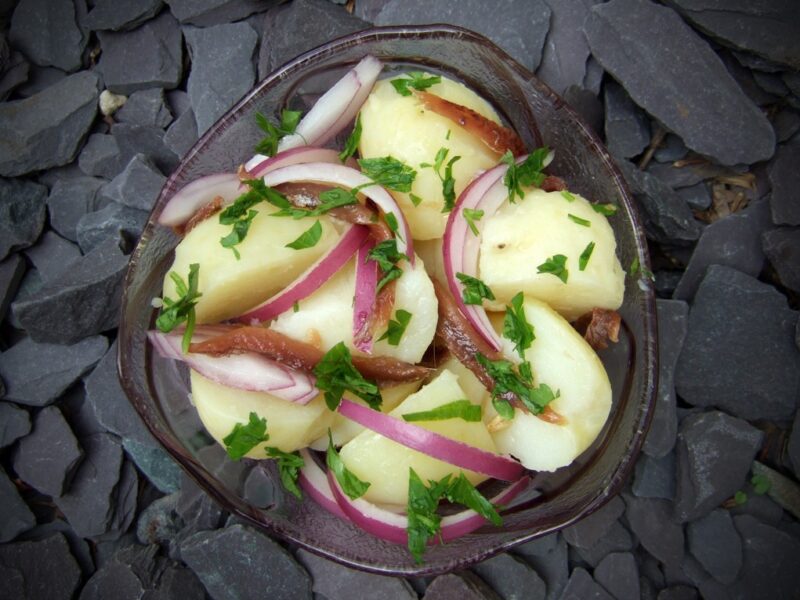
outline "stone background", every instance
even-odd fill
[[[0,492],[0,599],[12,598],[328,598],[459,598],[800,598],[799,393],[800,183],[800,5],[794,0],[506,0],[356,0],[343,7],[327,0],[88,0],[0,0]],[[604,138],[627,176],[646,224],[658,294],[661,364],[658,410],[634,475],[623,493],[590,517],[564,531],[514,549],[463,572],[426,579],[391,579],[348,570],[233,522],[185,478],[145,430],[118,387],[114,360],[120,286],[129,254],[166,176],[200,135],[255,83],[284,61],[329,39],[374,25],[432,22],[464,25],[488,36],[565,97]]]

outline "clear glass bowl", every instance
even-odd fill
[[[188,398],[187,375],[183,366],[154,355],[144,333],[153,326],[155,313],[150,300],[161,295],[161,285],[178,238],[155,221],[169,198],[185,184],[210,173],[231,171],[252,156],[252,149],[261,136],[253,115],[257,111],[276,116],[282,107],[307,105],[366,54],[377,56],[392,68],[425,68],[461,80],[489,100],[532,148],[544,142],[556,151],[550,171],[563,177],[572,189],[590,199],[618,204],[622,210],[610,220],[618,242],[618,256],[625,267],[637,258],[642,265],[649,265],[644,233],[623,178],[600,141],[561,98],[488,40],[461,27],[437,26],[375,28],[341,38],[302,55],[265,79],[198,141],[166,183],[132,258],[125,282],[119,340],[119,369],[123,388],[151,431],[190,476],[228,511],[273,534],[349,566],[391,575],[424,575],[462,568],[513,546],[565,527],[599,508],[619,490],[634,464],[651,416],[656,390],[657,360],[654,292],[649,282],[628,277],[621,314],[625,322],[619,343],[600,353],[613,385],[613,406],[610,419],[595,444],[571,466],[553,473],[532,474],[528,489],[505,511],[503,528],[485,527],[454,542],[429,548],[421,565],[415,564],[406,548],[374,537],[326,512],[309,498],[299,502],[282,490],[275,469],[267,462],[230,462],[205,432]],[[251,468],[262,469],[273,486],[271,505],[261,509],[244,499],[244,479]]]

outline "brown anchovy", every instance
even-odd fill
[[[199,208],[185,224],[173,227],[176,234],[184,236],[200,223],[222,210],[224,199],[222,196],[216,196],[211,202]]]
[[[608,348],[608,341],[615,343],[619,341],[619,332],[621,324],[621,317],[619,313],[613,310],[605,309],[596,307],[590,312],[583,315],[576,320],[574,324],[577,331],[582,334],[584,338],[594,350]]]

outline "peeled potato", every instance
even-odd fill
[[[489,393],[488,391],[473,373],[455,357],[451,356],[441,365],[440,370],[445,371],[449,371],[457,376],[458,384],[464,392],[466,397],[476,404],[483,404]]]
[[[551,423],[517,409],[507,428],[494,432],[492,436],[500,452],[510,454],[520,460],[525,467],[539,471],[551,471],[569,464],[593,442],[606,422],[610,411],[612,394],[609,379],[601,361],[591,347],[564,318],[542,302],[526,297],[523,306],[526,319],[534,328],[536,338],[524,355],[532,365],[536,385],[547,384],[554,392],[559,391],[561,395],[548,405],[566,421],[562,424]],[[513,343],[502,337],[504,355],[514,356]],[[492,321],[499,333],[502,329],[502,315],[492,315]],[[486,408],[487,417],[495,412],[489,401]]]
[[[306,447],[325,432],[332,422],[333,413],[328,410],[321,393],[305,405],[296,404],[265,393],[240,390],[218,384],[191,370],[192,400],[205,427],[211,436],[224,446],[222,441],[234,428],[237,423],[247,424],[251,411],[267,421],[268,441],[253,448],[246,456],[261,459],[266,458],[264,446],[276,447],[285,452],[292,452]]]
[[[524,198],[514,203],[506,203],[484,226],[480,249],[479,277],[494,293],[496,300],[485,305],[492,310],[502,310],[518,292],[544,301],[569,320],[573,320],[595,307],[617,309],[622,303],[624,291],[624,274],[616,254],[616,240],[606,217],[594,211],[586,200],[578,195],[570,202],[559,192],[549,192],[536,189],[527,192]],[[538,266],[557,254],[566,255],[567,283],[550,273],[537,273]],[[579,270],[579,257],[591,241],[595,246],[584,272]],[[588,227],[576,223],[570,219],[569,214],[591,222]]]
[[[298,219],[268,216],[278,210],[264,202],[255,206],[258,212],[251,224],[246,238],[236,247],[240,255],[238,261],[232,250],[221,246],[220,239],[230,233],[231,225],[221,225],[216,215],[204,220],[188,233],[175,249],[175,258],[169,272],[175,272],[186,281],[191,263],[199,263],[199,290],[202,295],[195,307],[197,323],[212,323],[236,317],[269,298],[293,281],[337,242],[340,234],[327,217],[321,217],[322,235],[318,243],[312,247],[299,250],[285,247],[314,225],[314,219]],[[176,299],[175,285],[168,273],[164,281],[164,296]]]
[[[462,157],[452,165],[456,196],[461,193],[478,172],[493,167],[500,158],[479,140],[448,119],[423,108],[421,101],[413,95],[403,97],[394,89],[389,80],[382,80],[377,83],[361,110],[362,132],[359,149],[361,156],[365,158],[392,156],[416,170],[417,174],[411,192],[423,200],[416,208],[407,193],[391,192],[406,216],[414,239],[424,240],[438,238],[443,235],[447,214],[442,212],[443,202],[442,182],[432,168],[419,168],[421,163],[433,164],[437,153],[443,147],[449,149],[448,160],[456,156]],[[443,77],[441,83],[432,86],[426,91],[476,111],[485,117],[499,123],[499,117],[489,104],[464,85]]]

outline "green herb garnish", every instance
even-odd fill
[[[414,207],[416,207],[420,205],[422,201],[422,198],[413,193],[409,193],[409,197]]]
[[[503,181],[509,191],[508,200],[514,202],[516,196],[520,199],[524,198],[523,187],[540,187],[546,176],[543,172],[545,160],[550,151],[546,146],[537,149],[530,153],[523,163],[517,165],[515,159],[511,151],[507,151],[499,160],[509,166]]]
[[[643,277],[647,278],[651,280],[655,280],[653,273],[648,269],[640,264],[638,257],[634,257],[631,263],[629,270],[629,275],[633,277],[639,275]]]
[[[569,202],[573,202],[575,200],[575,196],[573,194],[566,190],[561,190],[561,194],[563,198]]]
[[[279,126],[272,124],[262,113],[256,112],[256,121],[258,125],[267,135],[255,146],[255,152],[271,156],[277,152],[278,142],[285,136],[294,133],[302,115],[301,111],[293,111],[285,109],[281,111],[281,121]]]
[[[178,296],[176,301],[164,296],[162,300],[163,305],[160,313],[156,320],[156,326],[161,332],[168,333],[180,324],[185,322],[186,324],[182,340],[182,353],[187,354],[195,326],[195,306],[202,294],[198,292],[199,272],[199,263],[193,263],[189,265],[188,284],[175,272],[170,272],[169,276],[175,284],[175,290]]]
[[[495,300],[495,296],[489,287],[479,279],[460,272],[456,274],[457,279],[463,284],[462,295],[462,299],[465,304],[480,305],[482,304],[483,299],[491,300]]]
[[[469,227],[474,235],[478,237],[479,233],[475,221],[479,221],[484,215],[484,211],[479,209],[473,209],[465,208],[461,211],[463,216],[467,222]]]
[[[404,74],[407,76],[391,80],[391,84],[398,93],[403,96],[410,96],[412,93],[409,87],[421,91],[441,82],[441,76],[437,75],[429,75],[425,73],[415,71]]]
[[[402,417],[405,421],[411,422],[422,421],[434,421],[458,418],[468,422],[480,422],[482,417],[480,405],[473,404],[470,400],[466,399],[454,401],[441,405],[435,409],[404,414]]]
[[[568,218],[575,223],[582,226],[589,227],[591,226],[591,222],[589,220],[581,218],[573,214],[568,213]]]
[[[524,353],[531,345],[535,338],[534,328],[527,322],[524,311],[523,305],[524,297],[521,291],[511,299],[511,306],[506,306],[507,310],[504,319],[503,336],[515,344],[514,350],[518,353],[522,361],[525,361]]]
[[[318,219],[310,228],[303,233],[294,241],[286,245],[286,247],[298,250],[303,249],[310,248],[316,245],[322,237],[322,227],[320,222]]]
[[[357,161],[363,173],[377,184],[383,187],[394,191],[403,192],[410,192],[412,184],[416,176],[416,171],[404,163],[390,156],[375,158],[362,158]]]
[[[475,511],[496,526],[502,526],[502,519],[494,507],[466,478],[463,472],[460,472],[458,477],[450,483],[446,490],[445,495],[450,502],[460,504]]]
[[[595,242],[591,240],[581,254],[579,258],[579,271],[584,271],[587,265],[595,247]]]
[[[771,487],[771,482],[765,475],[761,474],[756,474],[752,476],[750,482],[754,488],[754,492],[758,495],[763,495],[769,491]]]
[[[455,181],[452,174],[453,164],[461,158],[459,155],[452,158],[445,164],[449,152],[449,148],[441,147],[437,152],[433,164],[427,163],[421,163],[420,168],[432,168],[442,183],[443,195],[444,203],[442,212],[450,212],[454,206],[455,200]],[[441,173],[442,166],[444,166],[444,174]]]
[[[386,332],[376,341],[387,339],[389,345],[398,346],[401,339],[412,317],[412,313],[402,309],[398,309],[395,313],[395,319],[390,319],[388,323]]]
[[[399,231],[399,224],[396,216],[392,213],[387,212],[385,215],[385,220],[389,228],[395,235],[399,239],[403,240],[403,238]]]
[[[370,483],[361,480],[349,470],[345,466],[334,446],[331,433],[328,429],[329,444],[326,455],[326,462],[328,467],[335,476],[337,481],[346,495],[352,499],[356,499],[362,496],[370,486]]]
[[[563,283],[567,283],[568,277],[568,270],[566,267],[566,256],[558,254],[550,257],[543,263],[537,267],[537,273],[542,273],[551,274],[561,279]]]
[[[532,414],[540,414],[549,403],[560,396],[559,392],[553,392],[550,387],[543,383],[534,388],[530,362],[524,362],[517,368],[509,361],[503,359],[492,361],[480,353],[476,353],[476,359],[496,383],[492,391],[492,399],[496,409],[498,404],[504,402],[508,404],[506,396],[510,393],[519,398]],[[504,413],[499,410],[497,411],[506,419],[505,413],[513,415],[513,408],[509,403],[508,408],[503,408]]]
[[[360,112],[356,118],[353,129],[346,141],[343,151],[338,156],[341,162],[344,163],[349,158],[354,155],[357,150],[360,140],[362,132],[361,117]]]
[[[607,216],[611,216],[617,213],[618,207],[610,203],[603,204],[591,204],[592,209],[596,212],[602,215]]]
[[[234,460],[238,460],[243,457],[256,446],[261,443],[269,440],[269,434],[267,434],[267,419],[261,418],[254,412],[249,412],[249,420],[247,424],[237,423],[232,431],[222,440],[229,457]]]
[[[397,279],[403,274],[403,270],[397,265],[400,261],[406,258],[406,254],[400,253],[397,249],[397,244],[395,239],[388,239],[376,245],[369,251],[367,259],[377,262],[383,274],[382,279],[378,282],[376,293],[392,280]]]
[[[296,313],[299,311],[300,307],[299,301],[295,301],[293,304],[292,309],[293,307],[293,312]]]
[[[298,486],[297,481],[299,474],[299,469],[303,467],[305,463],[303,459],[298,452],[286,453],[275,447],[266,447],[265,450],[267,455],[271,458],[277,459],[277,464],[279,471],[282,484],[287,490],[299,499],[302,499],[302,494]]]
[[[319,390],[323,391],[328,408],[333,411],[337,408],[345,391],[349,391],[365,401],[371,408],[378,410],[382,402],[380,392],[376,384],[365,379],[357,369],[353,366],[351,353],[343,342],[339,342],[328,351],[314,368],[314,373],[317,378],[316,386]]]

